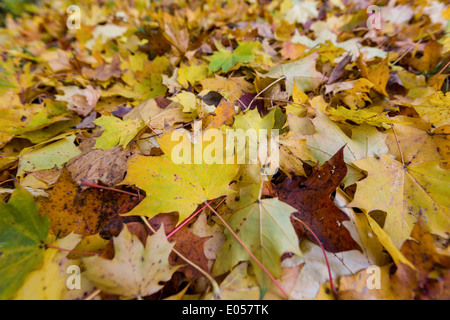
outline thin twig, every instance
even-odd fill
[[[433,82],[434,83],[437,79],[440,74],[450,65],[450,59],[449,61],[437,74],[432,77],[432,81],[431,80],[430,83],[431,85],[431,82]]]
[[[129,195],[133,196],[138,197],[140,198],[140,194],[138,194],[122,190],[104,186],[101,186],[97,184],[90,182],[86,180],[83,180],[81,184],[81,186],[85,186],[99,189],[103,189],[111,191],[113,191]]]
[[[293,104],[300,105],[307,108],[310,108],[310,106],[306,104],[301,103],[283,99],[278,99],[263,97],[258,97],[257,99],[276,101],[280,102],[284,102],[289,104]]]
[[[158,135],[157,131],[156,133],[155,131],[148,123],[147,126],[155,135]]]
[[[212,276],[207,272],[193,262],[191,261],[174,248],[172,250],[181,258],[190,265],[197,270],[207,278],[211,283],[213,288],[213,292],[216,297],[220,297],[220,289],[218,284]],[[141,218],[147,227],[155,234],[156,232],[144,216],[141,216]]]
[[[102,292],[100,291],[102,290],[98,289],[96,290],[89,295],[89,296],[84,299],[85,300],[91,300]]]
[[[247,252],[250,256],[273,282],[284,295],[289,299],[290,297],[284,289],[271,274],[265,267],[248,248],[237,235],[233,230],[219,214],[207,203],[207,205],[210,209],[221,221],[230,232],[236,239],[239,243]]]
[[[207,207],[206,203],[205,205],[189,217],[186,219],[178,226],[167,235],[167,238],[171,237],[174,234],[184,226],[190,221]],[[216,200],[214,199],[209,202],[210,203],[211,203]]]
[[[231,92],[225,89],[218,89],[218,92],[222,91],[226,92],[234,97],[238,102],[242,104],[243,107],[245,107],[245,104],[235,95]]]
[[[10,179],[0,182],[0,185],[2,185],[6,183],[14,181],[14,179]]]
[[[287,77],[283,76],[274,81],[270,84],[267,86],[254,97],[251,101],[248,106],[245,110],[249,110],[254,101],[264,92],[269,88],[278,82],[286,78]]]
[[[88,255],[101,255],[98,253],[91,252],[79,251],[73,250],[61,248],[59,247],[47,244],[45,246],[48,248],[56,249],[56,250],[68,252],[72,253]]]

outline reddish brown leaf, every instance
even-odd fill
[[[348,54],[335,66],[327,82],[327,84],[331,84],[336,82],[340,79],[343,78],[346,73],[345,66],[351,61],[352,55]]]
[[[343,221],[350,220],[344,212],[337,208],[330,198],[331,193],[338,187],[345,176],[347,171],[345,163],[343,159],[343,148],[341,148],[332,158],[319,168],[314,168],[312,173],[306,180],[299,176],[293,176],[291,180],[288,178],[278,186],[278,193],[279,199],[287,203],[298,210],[292,215],[299,219],[309,226],[313,232],[317,235],[325,249],[330,252],[339,252],[351,250],[361,250],[360,246],[354,241],[349,232],[343,225]],[[304,228],[301,223],[291,218],[295,229],[300,235],[304,232]],[[310,240],[316,242],[311,233],[306,232]]]
[[[49,198],[40,203],[40,215],[45,214],[49,216],[51,223],[51,229],[53,233],[63,237],[71,232],[74,232],[85,236],[100,233],[102,237],[107,238],[118,235],[122,229],[124,223],[130,221],[137,221],[138,217],[125,217],[119,216],[134,208],[140,201],[137,197],[108,190],[90,189],[82,190],[72,178],[66,169],[64,169]]]
[[[209,272],[208,265],[208,260],[204,253],[204,243],[210,238],[208,237],[201,238],[193,234],[187,225],[185,225],[171,236],[168,240],[175,243],[174,249],[176,250],[192,262],[207,272]],[[174,251],[168,258],[171,265],[187,265],[178,270],[184,273],[187,278],[194,279],[203,276],[199,271],[190,265],[189,265],[178,255]],[[151,225],[158,229],[162,222],[163,223],[167,234],[175,228],[178,218],[176,215],[164,214],[159,214],[150,220]]]

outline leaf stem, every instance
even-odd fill
[[[178,226],[167,235],[167,238],[171,237],[174,234],[184,226],[191,220],[206,208],[207,205],[205,203],[205,205],[189,217],[186,219]],[[214,199],[209,202],[210,203],[211,203],[216,199]]]
[[[251,101],[248,106],[245,110],[249,110],[254,101],[264,92],[273,85],[282,80],[286,78],[287,77],[283,76],[274,81],[267,86],[254,97]]]
[[[268,100],[272,101],[283,102],[285,103],[299,105],[307,108],[311,107],[306,104],[305,104],[298,102],[282,99],[278,99],[263,97],[258,97],[257,100]]]
[[[83,180],[81,184],[81,186],[85,186],[94,188],[101,189],[118,192],[121,193],[137,197],[141,198],[140,197],[140,195],[135,193],[129,192],[122,190],[104,186],[101,186],[97,184],[90,182],[86,180]]]
[[[10,179],[0,182],[0,185],[2,185],[6,183],[14,181],[14,179]]]
[[[102,292],[100,291],[102,290],[98,289],[96,290],[89,295],[89,296],[84,299],[85,300],[91,300]]]
[[[172,250],[180,257],[186,262],[201,273],[210,281],[213,288],[213,292],[214,296],[219,297],[220,297],[220,291],[218,283],[215,280],[211,275],[193,262],[191,261],[174,248]],[[141,216],[141,218],[147,227],[154,233],[156,233],[156,232],[144,216]]]
[[[217,90],[218,92],[223,91],[229,94],[235,98],[240,104],[241,102],[242,107],[246,108],[245,107],[245,104],[235,95],[231,92],[225,89],[219,89]]]
[[[443,71],[450,65],[450,60],[435,76],[434,75],[432,80],[431,78],[430,84],[435,82],[436,80]]]
[[[179,230],[191,220],[201,212],[207,207],[206,203],[203,207],[193,214],[188,218],[183,221],[180,225],[170,232],[167,236],[167,238],[171,237],[174,234]],[[226,197],[224,197],[220,203],[216,206],[216,209],[225,201]],[[214,200],[215,202],[215,199],[214,199],[209,202],[210,205]]]
[[[207,205],[210,209],[221,221],[230,232],[236,239],[239,243],[247,252],[250,256],[273,282],[284,295],[289,299],[290,299],[290,297],[284,289],[271,274],[264,266],[248,248],[238,236],[226,222],[208,203]]]
[[[315,233],[301,220],[294,216],[292,216],[293,218],[294,219],[302,224],[314,237],[321,248],[326,261],[330,283],[330,286],[332,291],[335,296],[337,296],[337,292],[334,286],[332,277],[330,265],[327,257],[326,252],[321,242]]]
[[[396,132],[394,128],[394,124],[390,124],[394,134],[396,141],[399,151],[401,158],[401,162],[402,160],[403,167],[405,167],[405,164],[403,155],[399,142]]]
[[[56,250],[68,252],[73,253],[88,255],[101,255],[98,253],[91,252],[79,251],[73,250],[61,248],[59,247],[47,244],[44,245],[48,248],[56,249]]]

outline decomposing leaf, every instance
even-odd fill
[[[105,151],[100,149],[92,150],[72,159],[66,166],[72,177],[80,186],[84,180],[97,184],[100,182],[107,186],[113,186],[119,184],[124,179],[126,171],[126,163],[128,151],[124,150],[119,146],[117,146]]]
[[[128,212],[139,203],[138,197],[126,194],[123,194],[108,190],[101,190],[90,188],[83,191],[74,180],[73,181],[68,171],[64,169],[58,181],[54,186],[49,198],[40,202],[40,213],[47,216],[50,220],[51,228],[54,234],[58,234],[64,236],[72,232],[84,235],[92,235],[100,232],[107,237],[118,234],[122,228],[122,224],[127,220],[119,215]]]
[[[339,186],[343,178],[346,174],[346,167],[343,161],[343,147],[333,157],[319,168],[315,168],[312,173],[306,180],[302,181],[296,176],[287,180],[278,187],[278,193],[280,200],[289,204],[298,211],[294,213],[293,224],[300,233],[306,232],[311,240],[315,242],[315,238],[306,230],[302,224],[295,221],[296,218],[305,223],[317,236],[326,250],[332,252],[340,252],[350,250],[362,250],[359,246],[352,238],[350,234],[343,224],[344,221],[349,220],[348,216],[343,212],[337,208],[330,198],[331,193]]]

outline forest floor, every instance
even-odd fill
[[[415,1],[291,0],[265,1],[217,0],[169,1],[125,0],[43,1],[3,1],[0,5],[0,215],[0,299],[149,299],[197,300],[210,299],[450,299],[450,77],[450,7],[446,1]]]

